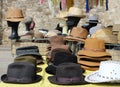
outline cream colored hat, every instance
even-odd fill
[[[24,17],[21,9],[17,8],[8,8],[8,10],[6,18],[7,21],[18,22],[24,20]]]
[[[57,19],[61,19],[66,20],[66,18],[64,17],[66,17],[68,12],[66,11],[60,11],[59,14],[57,14],[55,18]]]
[[[85,17],[84,12],[83,10],[77,7],[70,7],[68,13],[66,17],[81,17],[81,18]]]

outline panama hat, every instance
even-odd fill
[[[6,19],[8,21],[14,22],[18,22],[24,20],[24,17],[21,9],[19,8],[8,8]]]
[[[27,62],[15,62],[13,63],[12,63],[8,65],[7,74],[5,74],[1,76],[1,80],[6,83],[11,83],[24,84],[28,84],[38,82],[42,79],[42,76],[38,75],[36,75],[36,68],[34,64]]]
[[[98,15],[92,14],[94,15],[90,15],[88,18],[87,24],[88,23],[99,23],[98,19]]]
[[[85,41],[85,43],[83,49],[78,51],[77,54],[78,55],[83,55],[93,57],[98,57],[107,56],[111,56],[110,53],[106,52],[105,45],[105,44],[104,40],[96,38],[87,38]]]
[[[85,84],[88,82],[84,81],[85,76],[83,74],[82,69],[80,65],[76,63],[63,63],[59,65],[58,66],[56,69],[56,74],[53,76],[49,76],[48,79],[51,83],[55,84],[64,85],[77,85],[80,84],[78,85],[82,84],[80,85]]]
[[[100,65],[99,70],[93,72],[85,77],[85,81],[89,82],[90,83],[120,83],[120,70],[119,72],[120,68],[120,61],[116,61],[110,60],[108,61],[101,61]]]
[[[68,12],[66,18],[69,17],[80,17],[81,18],[85,17],[84,12],[83,10],[77,7],[70,7]]]

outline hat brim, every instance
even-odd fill
[[[7,18],[6,21],[17,22],[25,20],[23,19],[25,18],[15,18],[17,19],[13,18]]]
[[[85,76],[82,77],[84,78],[80,78],[82,79],[73,83],[71,81],[69,82],[61,82],[57,81],[57,76],[49,76],[48,79],[51,83],[61,85],[80,85],[89,83],[84,80]]]
[[[48,68],[47,66],[45,70],[48,74],[52,74],[55,75],[56,71],[56,67],[52,65],[48,65]]]
[[[110,53],[106,52],[96,52],[83,50],[80,50],[78,53],[78,55],[83,55],[93,57],[100,57],[107,56],[111,56]]]
[[[38,75],[36,75],[36,79],[35,79],[32,81],[28,81],[16,80],[17,81],[13,80],[15,81],[11,80],[8,80],[8,78],[7,74],[5,74],[1,76],[1,80],[6,83],[10,83],[19,84],[27,84],[39,82],[42,78],[42,76]]]
[[[107,82],[111,83],[109,82],[114,83],[120,83],[120,78],[119,80],[115,80],[111,79],[111,80],[103,77],[99,75],[99,71],[96,71],[94,72],[89,75],[88,74],[85,78],[85,82],[86,81],[90,83],[109,83]]]
[[[71,17],[75,17],[84,18],[86,16],[84,15],[68,15],[64,17],[66,18]]]
[[[84,39],[75,37],[69,36],[68,36],[63,39],[68,40],[75,41],[79,41],[82,42],[80,41],[84,42],[86,40]]]

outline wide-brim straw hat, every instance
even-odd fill
[[[78,51],[77,55],[83,55],[93,57],[98,57],[107,56],[111,56],[110,53],[106,52],[105,44],[104,40],[95,38],[88,38],[85,40],[85,44],[83,49]]]
[[[84,12],[83,10],[77,7],[70,7],[67,15],[66,18],[69,17],[77,17],[84,18],[85,17]]]
[[[97,38],[102,39],[106,42],[104,43],[117,43],[117,36],[112,34],[112,31],[106,28],[105,29],[101,29],[97,30],[94,34],[91,35],[92,38]]]
[[[17,22],[24,20],[24,15],[23,17],[22,9],[18,8],[8,8],[6,19],[6,21]]]
[[[72,31],[71,31],[70,35],[65,37],[65,40],[72,40],[79,41],[83,41],[87,38],[88,32],[87,30],[81,27],[73,27]]]
[[[99,70],[93,72],[85,77],[85,81],[89,82],[90,83],[120,83],[120,71],[119,73],[120,67],[120,61],[116,61],[110,60],[108,61],[102,61],[100,64]]]

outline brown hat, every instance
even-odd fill
[[[70,36],[68,36],[64,39],[69,40],[82,41],[83,41],[87,38],[88,32],[87,30],[81,27],[73,27],[72,32],[71,30]]]
[[[90,66],[82,65],[81,63],[81,67],[86,70],[93,71],[95,71],[99,69],[99,66]]]
[[[111,56],[107,51],[106,53],[105,44],[104,40],[95,38],[88,38],[85,40],[85,44],[83,49],[78,51],[77,55],[78,54],[79,55],[83,55],[93,57],[98,57],[107,56]]]
[[[8,8],[7,16],[6,19],[7,21],[18,22],[24,20],[24,17],[21,9],[17,8]]]

